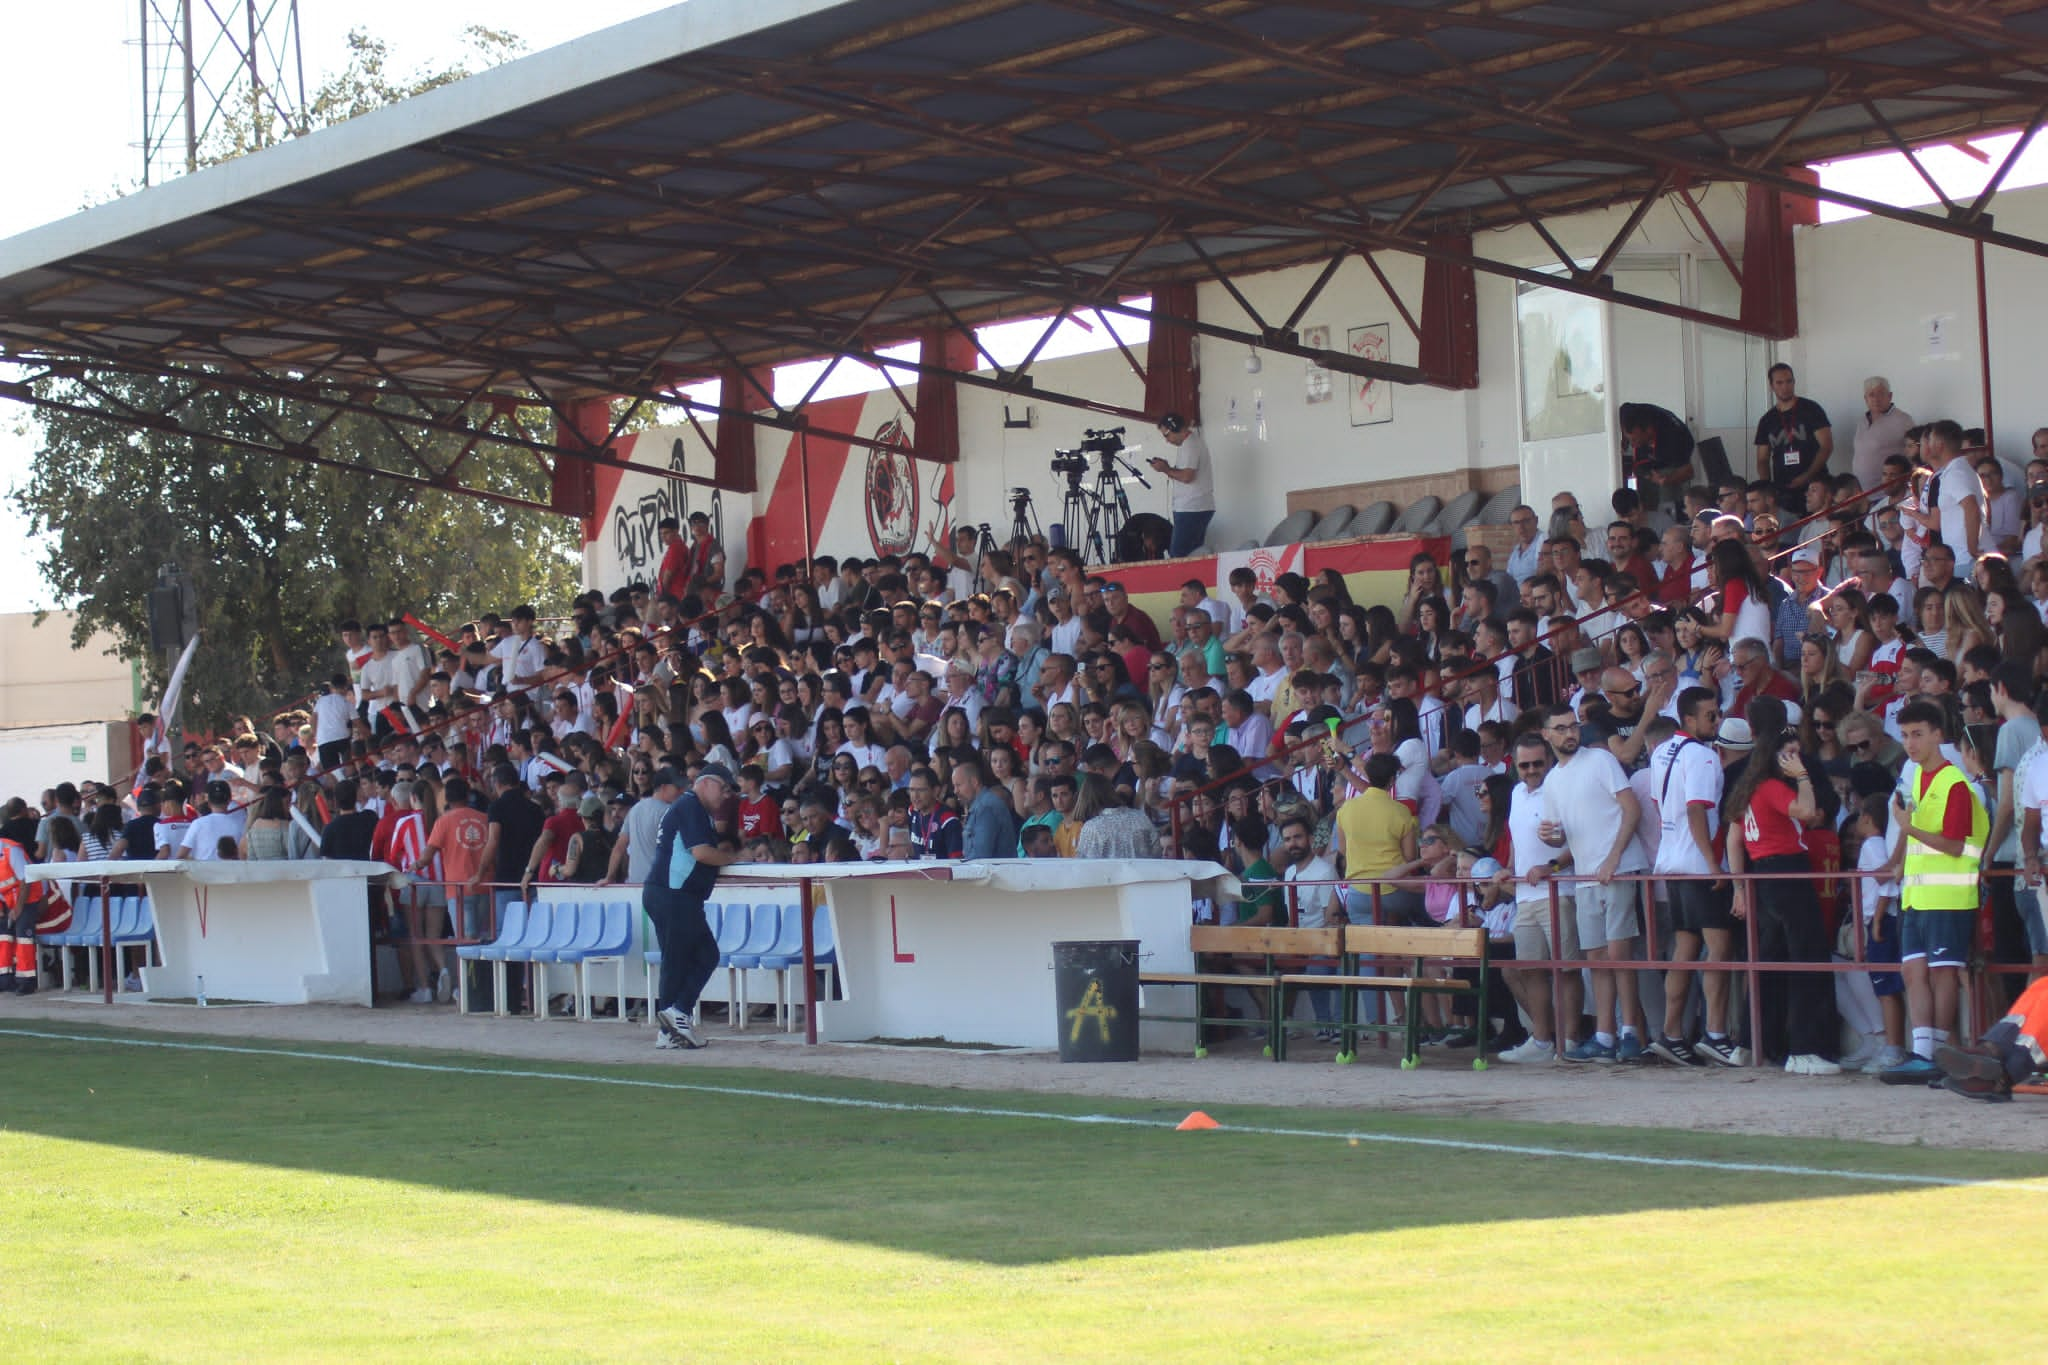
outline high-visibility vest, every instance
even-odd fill
[[[45,883],[25,881],[16,871],[17,866],[26,866],[30,860],[26,849],[13,840],[0,838],[0,903],[10,915],[19,913],[25,893],[29,904],[35,904],[43,899]]]
[[[1957,764],[1947,764],[1934,775],[1924,796],[1919,797],[1909,817],[1914,828],[1940,836],[1950,791],[1960,784],[1971,799],[1971,830],[1959,855],[1947,856],[1916,840],[1908,840],[1903,862],[1901,906],[1908,910],[1976,911],[1981,899],[1982,857],[1989,824],[1986,809]]]

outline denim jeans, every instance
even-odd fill
[[[1190,557],[1200,552],[1214,514],[1212,510],[1199,512],[1175,512],[1172,517],[1172,533],[1168,555],[1172,558]]]

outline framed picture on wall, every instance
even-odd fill
[[[1311,360],[1305,362],[1305,402],[1312,405],[1330,402],[1335,392],[1331,371]],[[1300,336],[1303,347],[1313,351],[1326,351],[1330,344],[1330,329],[1326,326],[1313,326],[1302,329]]]
[[[1353,427],[1385,423],[1392,420],[1392,386],[1382,379],[1350,375],[1350,422]],[[1383,362],[1391,360],[1389,323],[1381,323],[1348,329],[1348,353],[1357,358]]]

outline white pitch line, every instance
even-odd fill
[[[39,1040],[327,1062],[425,1073],[537,1080],[727,1096],[895,1113],[965,1116],[1174,1131],[1175,1121],[1106,1114],[1075,1114],[978,1106],[917,1103],[579,1073],[415,1062],[352,1054],[76,1034],[0,1026],[0,1035]],[[1904,1185],[2008,1189],[2038,1194],[2048,1193],[2044,1180],[1984,1179],[1892,1172],[1859,1171],[1786,1164],[1671,1157],[1381,1133],[1223,1124],[1215,1131],[1243,1135],[1420,1147],[1507,1156]]]

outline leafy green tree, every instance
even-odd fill
[[[334,628],[345,617],[387,617],[407,610],[445,630],[479,612],[529,602],[560,606],[580,577],[578,531],[569,519],[454,494],[411,490],[392,482],[94,416],[44,410],[37,456],[13,496],[49,545],[41,566],[54,591],[77,604],[77,642],[101,628],[114,634],[125,657],[143,661],[159,689],[169,664],[149,647],[147,598],[162,565],[176,564],[197,596],[203,640],[187,684],[187,722],[209,727],[241,712],[260,714],[315,687],[341,664]],[[374,416],[347,414],[321,429],[322,411],[307,404],[189,392],[190,383],[141,376],[43,380],[42,396],[107,412],[173,410],[187,430],[272,444],[278,439],[309,440],[328,456],[418,474],[388,428]],[[349,37],[350,59],[310,100],[313,127],[340,122],[518,54],[522,44],[508,34],[472,27],[469,58],[441,70],[395,75],[384,44],[358,29]],[[536,460],[523,453],[484,446],[464,461],[464,480],[509,495],[545,503],[548,479]],[[206,161],[227,160],[304,129],[286,129],[252,111],[226,119]],[[437,468],[457,458],[459,438],[408,435]]]
[[[261,712],[313,688],[339,665],[334,626],[345,617],[386,617],[408,610],[445,630],[485,609],[507,610],[521,602],[560,604],[576,589],[579,567],[576,528],[568,519],[440,491],[415,492],[381,479],[267,456],[186,436],[134,429],[105,419],[64,413],[44,416],[41,445],[28,479],[14,493],[37,533],[52,537],[42,568],[55,591],[77,602],[79,639],[102,627],[115,634],[126,657],[145,660],[160,684],[166,661],[148,650],[147,596],[161,565],[177,564],[198,600],[203,638],[188,685],[188,718],[211,725],[237,712]],[[236,402],[202,393],[176,409],[188,428],[267,441],[256,416],[290,436],[311,430],[315,415],[297,404]],[[545,501],[547,480],[535,460],[516,452],[478,450],[465,464],[465,478],[509,495]],[[402,470],[392,438],[372,416],[339,418],[320,438],[326,446]],[[169,407],[186,386],[162,380],[94,381],[125,403],[153,411]],[[62,402],[90,401],[72,380],[52,380],[42,390]]]

